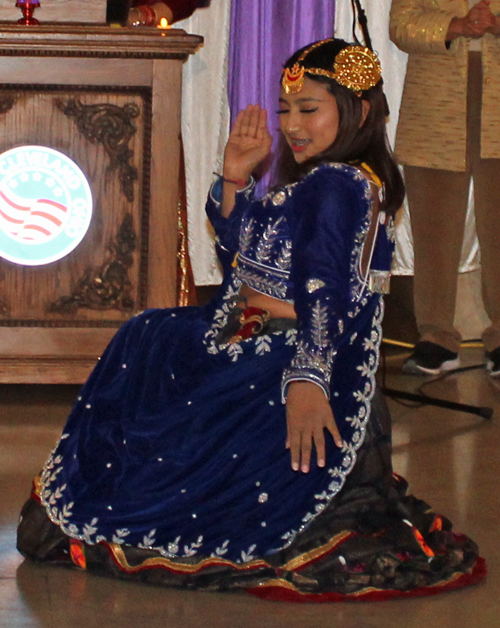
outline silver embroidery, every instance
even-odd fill
[[[241,228],[239,241],[240,247],[240,252],[244,252],[249,249],[254,232],[255,225],[255,221],[252,217],[250,220],[244,220]]]
[[[292,245],[291,240],[286,240],[277,259],[276,260],[276,264],[280,269],[288,271],[291,267]]]
[[[313,278],[315,279],[309,279],[306,283],[306,288],[307,292],[311,294],[312,293],[325,286],[325,282],[319,279]]]
[[[285,395],[286,387],[292,380],[308,380],[314,382],[322,388],[328,398],[329,396],[329,383],[331,376],[332,366],[336,351],[331,348],[326,351],[316,346],[311,347],[303,341],[298,341],[296,353],[291,362],[290,367],[283,371],[282,386],[282,403],[286,402]]]
[[[327,347],[329,343],[328,326],[328,310],[327,306],[321,304],[321,300],[317,300],[312,309],[311,324],[311,333],[312,339],[315,345],[320,348]]]
[[[168,543],[167,547],[168,549],[168,553],[172,556],[174,556],[178,554],[179,550],[179,544],[181,540],[181,536],[179,536],[172,542]]]
[[[278,228],[285,218],[282,215],[277,221],[271,224],[266,228],[257,245],[255,252],[257,261],[262,262],[269,262],[273,248],[279,233],[279,229]]]
[[[125,542],[124,538],[130,534],[130,530],[129,530],[125,528],[125,529],[116,530],[112,537],[113,543],[119,544],[123,544]],[[96,542],[100,542],[97,539],[96,540]]]
[[[256,272],[242,263],[237,270],[237,277],[244,283],[260,292],[281,300],[287,300],[287,287],[283,282],[283,277],[271,277],[270,273],[266,273],[266,276],[262,276],[261,272]]]
[[[389,294],[390,288],[391,271],[371,270],[369,272],[368,285],[368,289],[372,292],[383,294]]]
[[[184,556],[192,556],[196,554],[197,554],[197,549],[198,549],[202,546],[203,542],[203,536],[199,536],[196,542],[191,543],[191,545],[185,545],[184,548]]]
[[[286,331],[286,345],[293,346],[296,342],[297,335],[297,331],[295,328]]]
[[[216,548],[215,552],[211,555],[214,556],[222,556],[226,554],[228,550],[228,546],[230,542],[229,540],[225,540],[223,544],[220,547]]]
[[[242,551],[241,554],[241,562],[248,562],[254,559],[255,557],[253,554],[256,548],[256,544],[252,544],[254,545],[251,545],[247,551],[247,552]]]
[[[256,337],[256,349],[255,351],[257,355],[263,355],[263,354],[271,351],[271,337],[268,335],[264,335]]]
[[[396,240],[395,226],[394,219],[391,217],[387,218],[386,219],[386,230],[389,240],[394,243]]]
[[[150,531],[148,535],[143,537],[143,542],[138,544],[138,547],[151,549],[154,546],[155,542],[156,529],[154,529]]]
[[[239,355],[243,353],[243,349],[240,343],[232,343],[234,344],[230,344],[227,348],[227,352],[233,362],[237,361],[239,356]]]
[[[285,191],[282,190],[272,195],[271,199],[271,203],[272,201],[273,205],[278,206],[282,205],[286,202],[287,198],[287,195]]]

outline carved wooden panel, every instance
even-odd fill
[[[42,144],[69,156],[89,178],[95,200],[94,217],[81,244],[60,261],[36,268],[0,261],[0,383],[82,383],[120,324],[145,307],[169,307],[177,304],[179,172],[182,63],[202,43],[202,38],[177,30],[111,28],[106,26],[72,25],[42,25],[35,28],[2,23],[0,29],[0,152],[22,145]],[[88,3],[67,0],[79,19]]]
[[[0,153],[15,146],[26,145],[49,146],[65,154],[78,164],[90,182],[94,201],[93,217],[88,232],[77,248],[61,260],[41,266],[25,266],[12,263],[0,258],[0,326],[115,326],[143,308],[146,304],[151,113],[151,95],[149,89],[93,90],[87,88],[47,87],[43,90],[17,86],[0,91]]]

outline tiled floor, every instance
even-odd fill
[[[266,627],[273,628],[400,628],[497,628],[500,624],[500,505],[498,488],[500,473],[500,383],[494,383],[483,370],[474,370],[429,386],[425,392],[459,402],[493,407],[494,419],[487,421],[477,416],[429,406],[419,408],[403,406],[393,400],[389,401],[393,416],[394,468],[409,480],[413,492],[456,523],[457,527],[478,541],[489,567],[489,576],[484,583],[475,588],[428,598],[378,603],[299,605],[261,601],[245,594],[214,594],[171,590],[120,582],[63,569],[35,565],[24,561],[15,549],[15,528],[19,510],[29,491],[31,478],[37,471],[57,438],[77,389],[73,387],[0,386],[0,628],[7,628],[192,628]],[[387,387],[414,391],[423,379],[400,375],[401,357],[388,358]],[[482,358],[480,350],[462,351],[465,362],[474,363]]]

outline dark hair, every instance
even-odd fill
[[[331,145],[325,150],[301,164],[296,163],[292,151],[282,136],[280,141],[274,179],[278,186],[298,181],[314,167],[324,162],[336,162],[356,164],[366,163],[385,185],[385,199],[381,207],[385,211],[393,215],[403,203],[405,192],[403,180],[388,141],[386,131],[386,122],[387,106],[381,80],[373,87],[362,92],[360,98],[353,90],[341,85],[335,80],[325,76],[310,74],[306,72],[305,76],[310,79],[325,84],[329,92],[335,97],[339,115],[339,124],[337,136]],[[340,39],[331,39],[312,50],[300,63],[305,67],[318,68],[333,71],[334,61],[337,54],[350,44]],[[291,68],[309,45],[294,53],[285,64],[284,68]],[[363,124],[361,124],[363,112],[362,99],[370,104],[369,112]]]

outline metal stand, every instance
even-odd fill
[[[493,409],[490,407],[477,406],[448,401],[427,396],[420,394],[416,394],[385,387],[383,387],[382,390],[383,394],[390,397],[420,403],[427,405],[432,405],[462,412],[474,414],[486,419],[491,419],[493,415]]]

